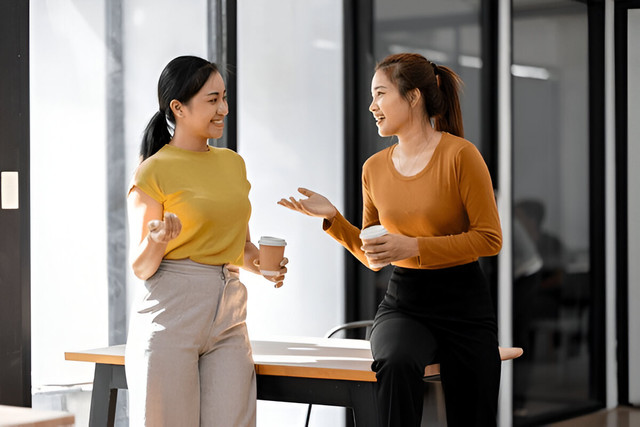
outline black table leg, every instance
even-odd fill
[[[89,427],[113,427],[115,419],[115,410],[117,399],[117,389],[111,389],[110,386],[112,375],[113,365],[97,364],[96,363],[91,401]]]
[[[124,366],[96,363],[91,401],[89,427],[113,427],[115,422],[115,417],[118,389],[126,389],[127,386]]]

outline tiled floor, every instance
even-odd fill
[[[619,407],[615,409],[599,411],[595,413],[561,422],[550,424],[549,427],[640,427],[640,408]]]

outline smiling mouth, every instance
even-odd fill
[[[376,123],[376,124],[380,124],[385,118],[384,116],[374,116]]]

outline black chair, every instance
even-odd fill
[[[373,320],[365,320],[361,321],[348,322],[344,324],[338,325],[327,331],[324,337],[327,338],[332,338],[339,332],[347,330],[358,329],[365,328],[365,339],[369,340],[373,323]],[[309,426],[312,404],[309,404],[306,418],[305,427]]]

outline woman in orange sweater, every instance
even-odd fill
[[[502,245],[501,229],[491,181],[485,162],[475,146],[464,138],[458,94],[460,79],[450,68],[436,65],[420,55],[407,53],[388,56],[377,65],[371,88],[373,100],[369,108],[374,116],[380,136],[397,136],[397,143],[371,156],[363,166],[363,228],[380,224],[389,232],[385,236],[360,241],[358,228],[349,223],[324,196],[303,188],[299,190],[306,198],[280,199],[279,204],[308,215],[324,218],[323,229],[367,266],[393,264],[394,268],[385,296],[377,311],[371,337],[374,370],[378,380],[378,408],[381,426],[420,426],[423,401],[423,373],[426,365],[439,361],[449,426],[495,426],[500,373],[496,320],[487,282],[478,263],[478,257],[497,255]]]

